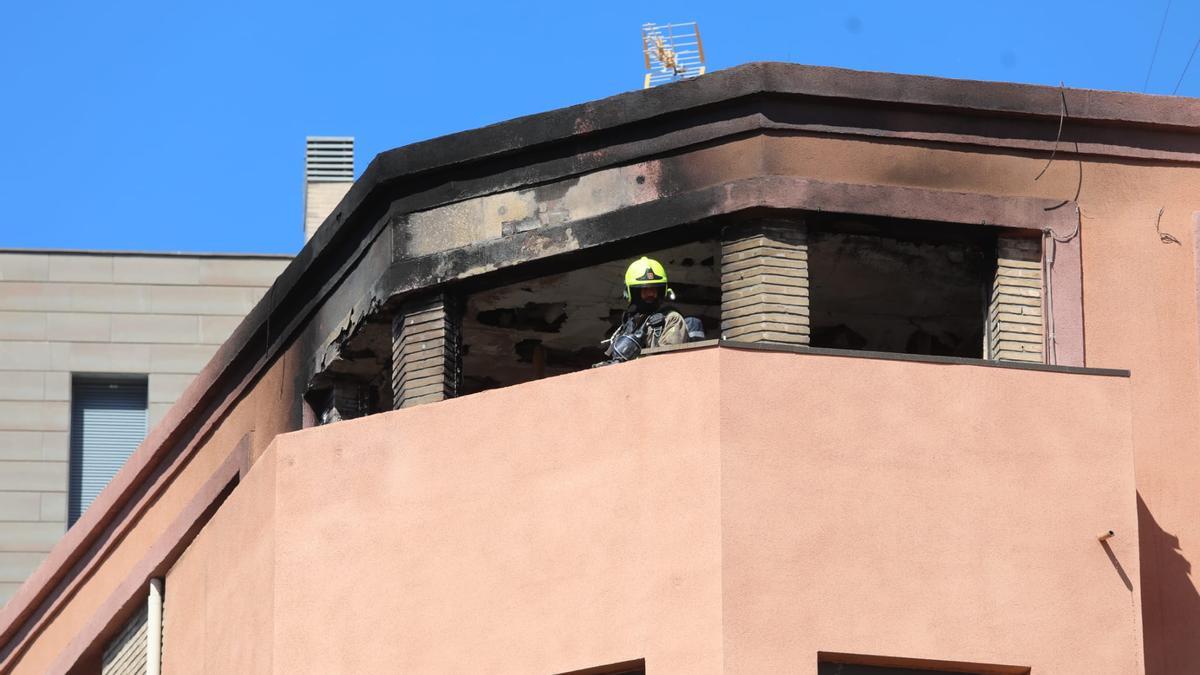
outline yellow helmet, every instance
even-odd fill
[[[674,294],[667,287],[668,280],[666,271],[662,263],[644,256],[634,262],[627,268],[624,279],[625,287],[625,300],[633,298],[633,288],[637,287],[656,286],[661,287],[664,291],[662,298],[673,298]]]

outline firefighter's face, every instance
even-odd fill
[[[639,288],[639,295],[642,302],[646,304],[652,304],[658,301],[658,297],[659,291],[657,287],[650,287],[648,286]]]

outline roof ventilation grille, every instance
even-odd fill
[[[354,170],[354,137],[338,137],[308,136],[306,142],[305,179],[309,182],[352,182]]]

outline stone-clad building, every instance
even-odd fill
[[[156,424],[285,267],[291,256],[275,255],[0,249],[0,607],[4,604],[109,481],[152,426]],[[353,137],[313,136],[306,141],[303,233],[306,241],[347,191],[353,179]]]
[[[288,263],[285,256],[168,254],[117,252],[0,250],[0,604],[7,600],[56,543],[114,473],[149,426],[156,424]],[[84,416],[89,428],[85,447]]]
[[[1200,596],[1189,574],[1200,535],[1200,465],[1194,456],[1200,383],[1197,272],[1200,104],[1187,99],[857,72],[783,64],[753,64],[396,149],[379,155],[101,494],[0,613],[0,672],[188,672],[903,673],[1183,673],[1200,671]],[[702,320],[710,339],[597,370],[601,339],[620,312],[621,268],[643,254],[665,262],[681,310]]]

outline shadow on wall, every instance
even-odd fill
[[[1147,675],[1175,675],[1181,673],[1200,673],[1200,596],[1190,576],[1192,565],[1180,552],[1179,537],[1162,530],[1138,493],[1144,643]]]

